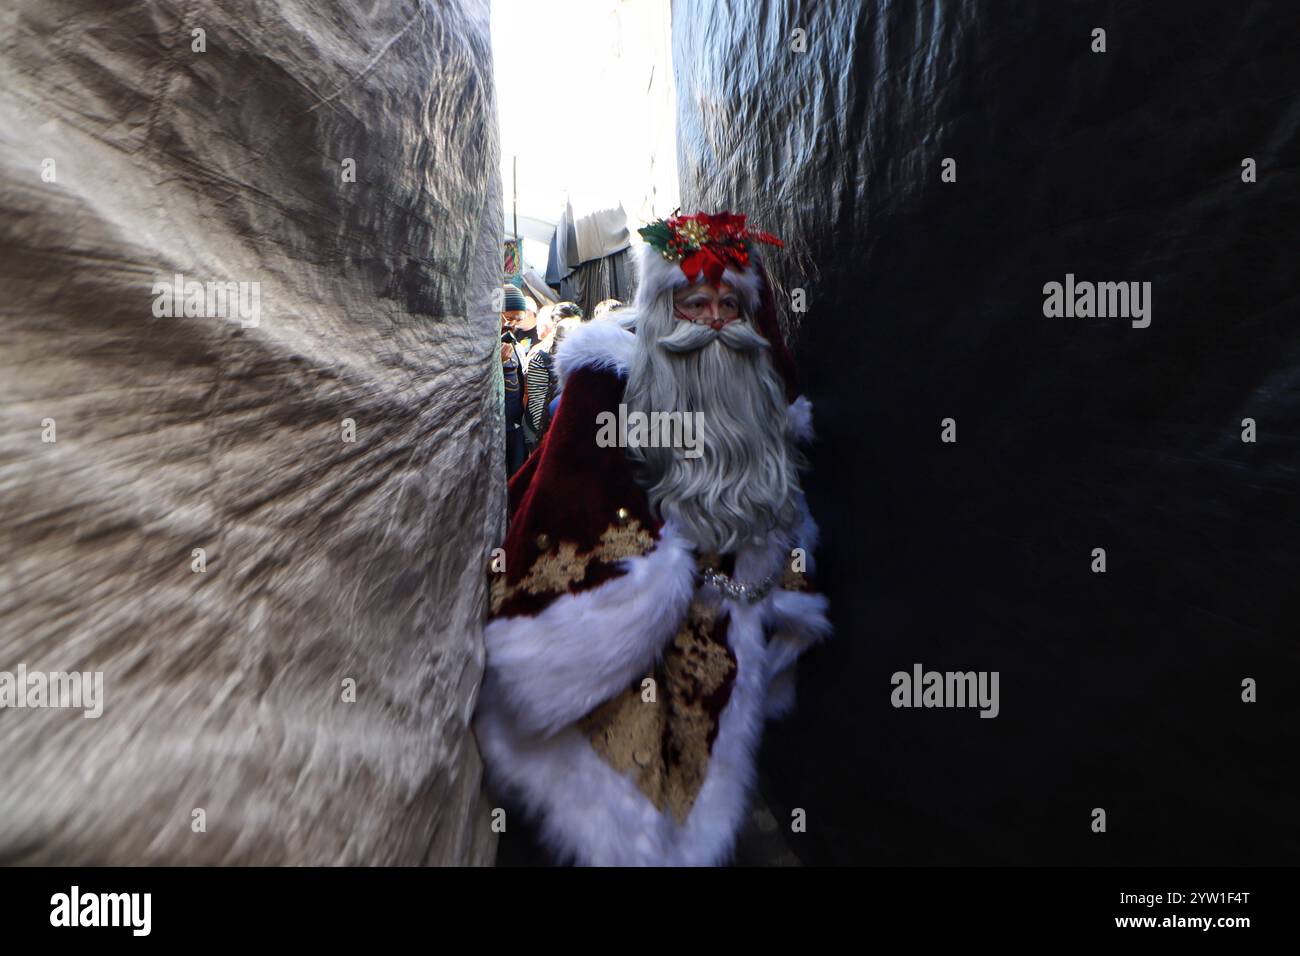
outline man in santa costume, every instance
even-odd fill
[[[485,633],[487,665],[475,726],[491,786],[524,810],[555,859],[585,865],[716,865],[728,862],[747,811],[763,725],[793,707],[795,660],[807,647],[829,635],[826,600],[810,585],[817,531],[800,490],[801,445],[811,439],[811,404],[795,391],[793,361],[779,330],[773,295],[756,244],[781,245],[774,236],[746,228],[744,215],[698,213],[661,220],[642,229],[635,306],[572,330],[555,357],[565,390],[545,440],[511,481],[504,570],[493,575],[491,614]],[[659,412],[698,413],[703,439],[695,450],[665,446],[643,430],[632,444],[609,442],[609,420]]]

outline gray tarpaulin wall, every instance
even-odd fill
[[[469,723],[480,678],[486,546],[499,538],[504,495],[493,288],[500,282],[501,197],[487,1],[312,4],[303,0],[113,3],[90,0],[22,0],[0,12],[0,670],[103,672],[104,713],[96,720],[62,709],[0,710],[0,861],[78,863],[485,863],[494,855]],[[155,317],[153,284],[179,275],[201,282],[258,283],[260,317]]]
[[[1300,855],[1293,787],[1300,595],[1296,583],[1300,325],[1296,313],[1296,225],[1300,220],[1300,21],[1289,3],[1009,3],[992,0],[673,3],[674,64],[679,92],[679,165],[684,209],[734,207],[787,240],[790,249],[770,257],[782,286],[809,294],[796,349],[820,434],[809,498],[823,530],[820,571],[839,633],[800,670],[801,712],[764,742],[764,791],[778,819],[804,808],[808,831],[789,841],[807,863],[1281,863]],[[1000,671],[1001,712],[893,709],[891,675],[919,663],[937,671]],[[1070,273],[1082,280],[1152,282],[1152,323],[1044,317],[1043,285]],[[941,419],[956,419],[957,444],[941,444]],[[1242,679],[1258,680],[1258,704],[1242,703]],[[1095,807],[1108,810],[1108,833],[1091,832]],[[1091,573],[1095,547],[1107,549],[1107,573]],[[1107,52],[1092,53],[1094,27],[1107,30]],[[1257,421],[1258,441],[1242,442],[1243,418]],[[1257,161],[1257,182],[1242,182],[1244,158]],[[943,159],[956,160],[956,182],[941,181]],[[805,29],[806,52],[795,51],[794,29]]]

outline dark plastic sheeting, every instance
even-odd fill
[[[809,831],[794,841],[805,862],[1296,863],[1300,857],[1293,796],[1300,605],[1298,494],[1297,135],[1300,130],[1300,21],[1287,3],[895,3],[872,2],[673,4],[684,205],[737,208],[791,243],[773,262],[781,284],[809,291],[796,349],[821,433],[809,494],[823,529],[820,576],[833,601],[838,638],[810,658],[801,675],[801,713],[768,738],[763,761],[766,794],[778,816],[804,807]],[[1000,671],[1001,715],[989,721],[972,711],[892,709],[890,675],[920,662],[928,669]],[[1151,281],[1152,323],[1043,317],[1043,285],[1071,274],[1093,281]],[[1260,704],[1240,702],[1242,678],[1259,680]],[[1110,832],[1090,833],[1091,809],[1107,808]],[[957,419],[958,444],[940,443],[940,419]],[[1108,573],[1090,573],[1092,548],[1107,548]],[[1108,53],[1090,52],[1092,28],[1107,29]],[[1240,441],[1243,417],[1258,421],[1258,443]],[[1258,161],[1258,183],[1241,182],[1242,158]],[[957,159],[957,183],[940,182],[943,158]],[[794,27],[807,29],[807,53],[789,49]]]

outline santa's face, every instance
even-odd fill
[[[757,353],[767,350],[767,342],[747,320],[740,293],[729,284],[722,282],[716,287],[703,280],[693,285],[677,289],[671,295],[671,314],[656,340],[660,349],[679,356],[699,352],[718,343],[711,353],[724,349],[756,359]]]
[[[740,296],[733,287],[724,282],[715,287],[705,281],[676,290],[673,297],[675,318],[706,326],[719,331],[724,325],[742,319]]]

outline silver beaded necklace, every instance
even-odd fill
[[[724,597],[752,604],[763,600],[777,582],[777,575],[773,574],[755,583],[747,583],[735,581],[727,575],[712,568],[706,568],[701,572],[702,583],[715,587]]]

